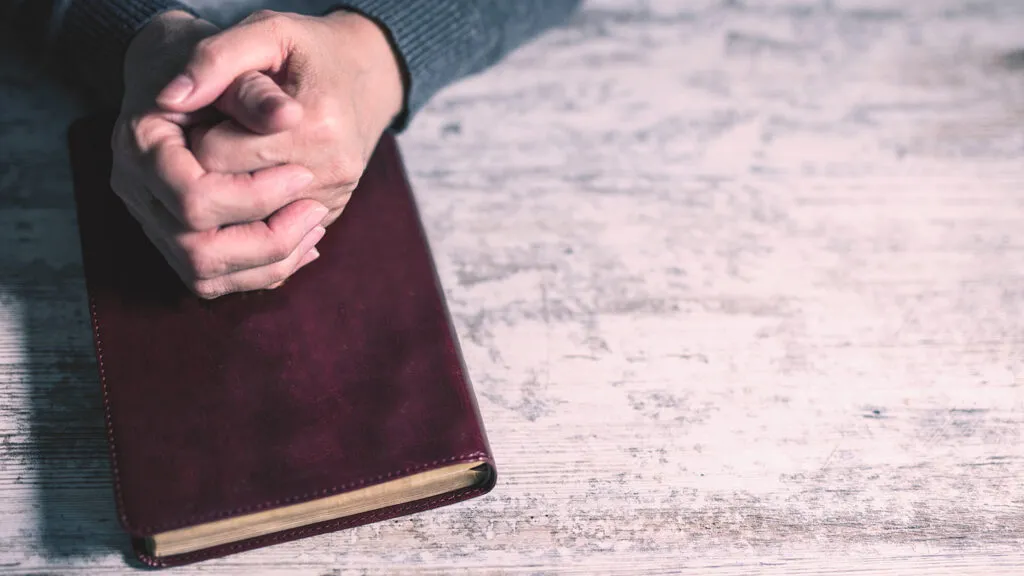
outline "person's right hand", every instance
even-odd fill
[[[183,12],[165,12],[136,34],[125,57],[125,94],[112,138],[113,156],[111,186],[161,253],[193,292],[204,298],[214,298],[226,293],[276,287],[296,270],[319,257],[315,246],[326,230],[320,225],[329,211],[320,202],[304,198],[303,192],[314,178],[305,167],[289,164],[236,174],[206,172],[189,149],[185,129],[211,115],[211,108],[187,114],[164,111],[155,104],[156,95],[184,68],[197,42],[218,32],[216,26]],[[265,75],[255,72],[238,79],[230,91],[238,97],[217,103],[219,110],[259,133],[271,134],[291,129],[301,120],[302,108]]]

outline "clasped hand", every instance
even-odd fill
[[[318,18],[262,11],[224,31],[184,12],[168,12],[156,18],[131,41],[125,60],[125,93],[112,141],[114,159],[110,184],[151,240],[189,288],[204,299],[234,292],[274,288],[319,256],[316,246],[330,224],[341,214],[379,138],[402,108],[403,86],[398,63],[383,31],[367,18],[344,11]]]

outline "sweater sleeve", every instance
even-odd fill
[[[317,16],[338,9],[352,10],[373,19],[387,32],[402,63],[407,87],[405,110],[396,127],[400,127],[441,88],[463,77],[483,70],[532,37],[564,20],[579,5],[579,0],[252,0],[235,4],[247,13],[262,8]],[[155,16],[169,10],[185,10],[223,25],[230,24],[217,17],[219,3],[208,0],[63,0],[0,0],[4,20],[26,36],[32,51],[45,54],[106,104],[117,106],[123,88],[122,63],[128,45],[133,35]]]

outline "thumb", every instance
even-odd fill
[[[250,71],[239,76],[215,102],[216,108],[252,132],[263,134],[272,134],[288,130],[298,125],[302,118],[303,110],[300,104],[289,95],[272,79],[262,72]]]
[[[279,71],[285,60],[292,39],[285,37],[287,18],[279,15],[259,15],[199,42],[183,72],[171,81],[156,98],[157,104],[170,112],[192,112],[212,104],[244,73],[256,71]]]

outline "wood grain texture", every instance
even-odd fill
[[[602,573],[784,574],[861,572],[878,574],[1019,573],[1024,569],[1024,60],[1024,2],[1007,0],[653,1],[600,0],[494,69],[444,91],[400,138],[502,475],[493,495],[454,507],[174,570],[183,574]],[[8,56],[0,72],[0,573],[108,573],[133,570],[114,513],[63,136],[76,105]]]

